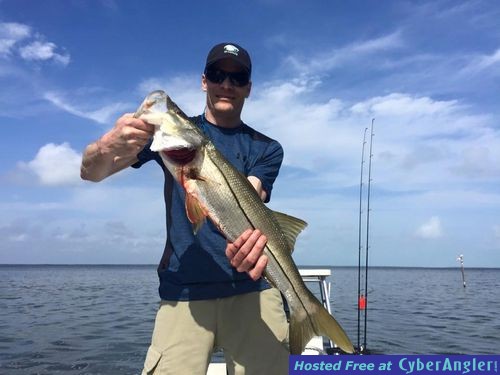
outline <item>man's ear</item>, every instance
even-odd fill
[[[251,92],[252,82],[250,81],[248,85],[247,90],[245,97],[247,98],[249,97]]]
[[[201,83],[202,90],[206,92],[207,90],[207,82],[206,82],[207,80],[204,74],[202,74],[202,78]]]

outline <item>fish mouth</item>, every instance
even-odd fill
[[[164,156],[165,157],[175,163],[179,165],[184,165],[189,163],[195,158],[197,149],[193,148],[185,147],[183,148],[169,149],[165,149],[161,151]]]

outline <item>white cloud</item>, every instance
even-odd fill
[[[122,181],[127,172],[122,172],[120,177],[114,176],[99,184],[87,183],[71,188],[64,194],[53,196],[59,202],[42,204],[45,208],[41,210],[38,203],[20,201],[16,203],[0,201],[0,211],[12,213],[0,219],[0,237],[5,241],[0,241],[0,263],[9,263],[8,259],[12,255],[11,261],[20,254],[26,254],[24,259],[29,259],[31,263],[63,263],[67,262],[100,263],[156,263],[163,247],[165,239],[165,218],[161,177],[141,188],[129,183],[115,185],[116,180]],[[83,258],[76,259],[64,254],[80,252]],[[141,179],[147,178],[148,172],[129,170],[130,173],[141,173]],[[135,258],[130,254],[138,254]]]
[[[31,34],[31,28],[26,25],[18,23],[0,23],[0,56],[6,56],[10,55],[15,44],[24,39],[28,38]]]
[[[397,48],[403,47],[404,43],[401,36],[401,32],[397,31],[390,34],[377,38],[353,44],[344,49],[351,52],[356,53],[363,52],[365,53],[369,53],[387,50]]]
[[[66,53],[62,53],[56,52],[59,48],[55,43],[51,42],[45,41],[45,37],[41,34],[33,31],[31,27],[27,25],[19,23],[0,23],[0,57],[9,57],[16,55],[27,61],[53,61],[64,66],[68,65],[70,61],[70,55]]]
[[[343,112],[346,108],[346,104],[334,98],[324,102],[311,102],[307,100],[309,94],[313,94],[318,82],[314,80],[295,80],[288,82],[273,82],[260,87],[256,86],[244,111],[244,120],[266,134],[280,141],[285,149],[285,164],[312,170],[316,169],[321,170],[322,166],[336,160],[343,159],[347,156],[346,151],[350,150],[359,129],[350,128],[351,122],[344,122],[344,116]]]
[[[498,138],[496,142],[492,142],[487,140],[482,144],[478,142],[471,142],[471,144],[463,148],[456,163],[451,169],[458,174],[471,178],[481,178],[493,176],[500,177],[500,151],[495,147],[495,143],[498,147]]]
[[[0,234],[1,238],[8,242],[8,241],[15,242],[22,242],[30,238],[30,234],[26,232],[26,227],[21,220],[15,220],[7,224],[0,224]]]
[[[480,69],[484,69],[496,64],[500,63],[500,49],[497,49],[493,54],[489,55],[485,55],[481,57],[478,63],[478,68]]]
[[[81,154],[72,149],[68,143],[64,143],[60,145],[50,143],[41,147],[34,159],[26,163],[22,162],[18,164],[21,169],[28,170],[35,174],[38,178],[40,184],[50,186],[73,185],[81,183],[80,172]]]
[[[45,92],[43,96],[45,99],[60,109],[79,117],[86,118],[102,124],[108,125],[116,120],[117,116],[132,108],[131,104],[120,102],[112,103],[95,110],[84,110],[68,102],[64,96],[65,95],[50,91],[52,92]]]
[[[469,63],[461,70],[462,74],[472,73],[473,74],[482,72],[487,69],[489,69],[500,64],[500,48],[491,54],[485,54],[472,56]]]
[[[343,47],[334,49],[325,53],[319,53],[313,56],[303,57],[291,56],[286,59],[285,64],[293,67],[300,73],[308,75],[320,74],[321,73],[366,57],[366,55],[384,52],[403,47],[404,43],[400,31],[396,32],[380,37],[350,44]]]
[[[13,23],[0,23],[0,38],[10,38],[16,40],[21,40],[31,35],[31,28],[27,25],[11,22]]]
[[[33,217],[25,217],[20,225],[15,222],[0,224],[0,235],[3,240],[0,244],[0,263],[13,263],[21,255],[31,263],[147,263],[152,264],[158,261],[158,253],[164,243],[164,236],[157,230],[145,227],[136,228],[134,223],[125,223],[118,221],[112,221],[77,219],[73,217],[54,217],[44,220],[43,225],[38,224],[41,218]],[[134,233],[125,230],[129,227],[134,228]],[[121,227],[125,229],[121,231],[112,229]],[[80,253],[76,259],[74,253]]]
[[[142,81],[138,86],[138,89],[144,97],[153,90],[164,90],[179,106],[185,113],[191,116],[200,114],[204,110],[205,94],[201,89],[201,74],[199,75],[185,75],[172,78],[158,77],[151,77]]]
[[[360,103],[356,104],[351,108],[353,112],[375,116],[393,116],[397,117],[401,116],[414,117],[427,116],[437,114],[449,114],[458,109],[456,100],[446,101],[437,101],[427,97],[412,96],[407,94],[397,93],[391,93],[390,95],[375,97]]]
[[[281,142],[285,149],[285,165],[303,168],[316,174],[323,185],[346,186],[356,184],[363,129],[376,117],[374,151],[377,182],[391,191],[420,188],[431,188],[439,180],[445,179],[449,182],[465,182],[471,175],[495,181],[500,175],[500,132],[494,128],[491,119],[486,116],[471,113],[469,108],[457,100],[437,100],[431,97],[397,93],[392,93],[352,103],[333,97],[322,101],[317,99],[317,95],[323,88],[322,83],[315,79],[298,79],[286,81],[275,81],[262,85],[254,85],[253,91],[244,109],[243,118],[251,125]],[[483,155],[487,156],[488,163],[480,163]]]
[[[437,217],[431,217],[427,222],[423,224],[417,229],[416,234],[419,237],[426,239],[431,239],[438,238],[442,236],[442,227],[440,219]]]
[[[54,43],[48,42],[35,41],[19,49],[19,53],[22,58],[26,60],[39,61],[53,60],[63,65],[69,64],[70,60],[70,56],[67,54],[60,54],[55,52],[57,47]]]

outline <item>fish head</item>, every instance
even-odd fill
[[[155,131],[152,143],[150,147],[152,151],[159,152],[164,162],[168,162],[178,165],[184,165],[192,160],[201,146],[206,142],[206,138],[198,127],[194,124],[188,118],[164,92],[160,91],[156,91],[147,96],[143,105],[143,109],[139,116],[140,119],[155,126]],[[152,98],[149,102],[147,98]]]

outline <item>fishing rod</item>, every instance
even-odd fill
[[[362,237],[362,207],[363,185],[364,158],[366,140],[366,135],[368,128],[364,128],[364,132],[361,157],[360,185],[359,192],[359,207],[358,240],[358,300],[357,323],[357,347],[360,348],[361,316],[361,303],[362,299],[361,288],[361,267]]]
[[[366,232],[366,243],[365,278],[365,291],[366,305],[368,300],[368,275],[369,235],[370,213],[370,204],[371,182],[371,170],[373,153],[372,151],[373,141],[374,131],[373,133],[374,123],[374,119],[372,119],[370,140],[369,157],[368,178],[367,199]],[[367,349],[366,348],[366,343],[367,321],[367,307],[365,307],[364,312],[364,335],[363,350]]]

